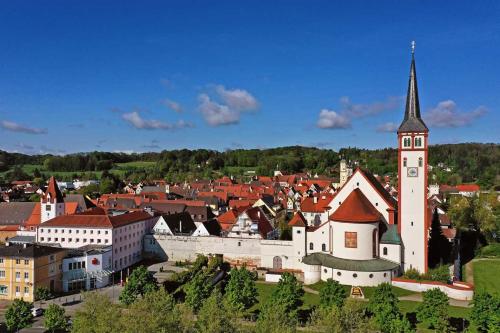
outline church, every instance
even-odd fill
[[[307,227],[298,212],[293,221],[293,237],[302,239],[304,246],[304,256],[302,262],[309,267],[304,267],[304,281],[311,283],[331,278],[343,284],[372,285],[390,281],[407,269],[415,269],[424,274],[427,270],[427,252],[428,216],[427,201],[428,129],[422,119],[420,112],[414,54],[412,54],[404,118],[398,130],[398,197],[397,201],[386,192],[369,172],[357,169],[331,201],[328,221],[317,227]]]
[[[182,235],[147,235],[145,241],[145,250],[166,257],[170,260],[193,260],[197,254],[220,254],[231,264],[263,269],[273,272],[291,271],[301,276],[306,285],[330,278],[347,285],[372,286],[391,281],[408,269],[416,269],[422,273],[427,272],[427,253],[428,217],[427,201],[428,129],[421,119],[414,54],[412,50],[412,55],[404,118],[398,130],[398,199],[389,194],[370,172],[357,167],[328,203],[322,203],[328,215],[321,223],[313,223],[299,209],[288,224],[292,227],[292,241],[246,238],[241,236],[217,237],[197,237]]]

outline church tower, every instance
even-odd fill
[[[428,129],[421,118],[419,104],[414,53],[415,42],[412,42],[412,56],[404,119],[398,130],[398,226],[403,244],[403,270],[413,268],[424,274],[427,270],[427,193],[428,177],[427,173],[428,157]]]
[[[58,216],[65,214],[65,205],[63,196],[60,190],[54,177],[52,176],[49,181],[47,189],[41,199],[41,223],[43,223]]]

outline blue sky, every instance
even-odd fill
[[[80,151],[158,151],[164,149],[191,148],[228,149],[304,145],[336,149],[349,146],[376,148],[396,146],[394,128],[402,121],[410,61],[410,40],[416,40],[416,58],[421,108],[430,130],[430,143],[481,142],[499,142],[500,68],[500,2],[438,1],[216,1],[2,1],[0,13],[0,149],[30,153],[68,153]]]

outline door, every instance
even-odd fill
[[[273,269],[278,270],[282,269],[282,258],[279,256],[275,256],[273,259]]]

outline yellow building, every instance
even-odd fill
[[[12,300],[18,297],[30,302],[34,301],[34,293],[36,288],[41,287],[47,287],[52,293],[62,291],[62,261],[66,254],[66,250],[59,248],[29,244],[20,245],[7,243],[6,245],[0,247],[0,299]]]

